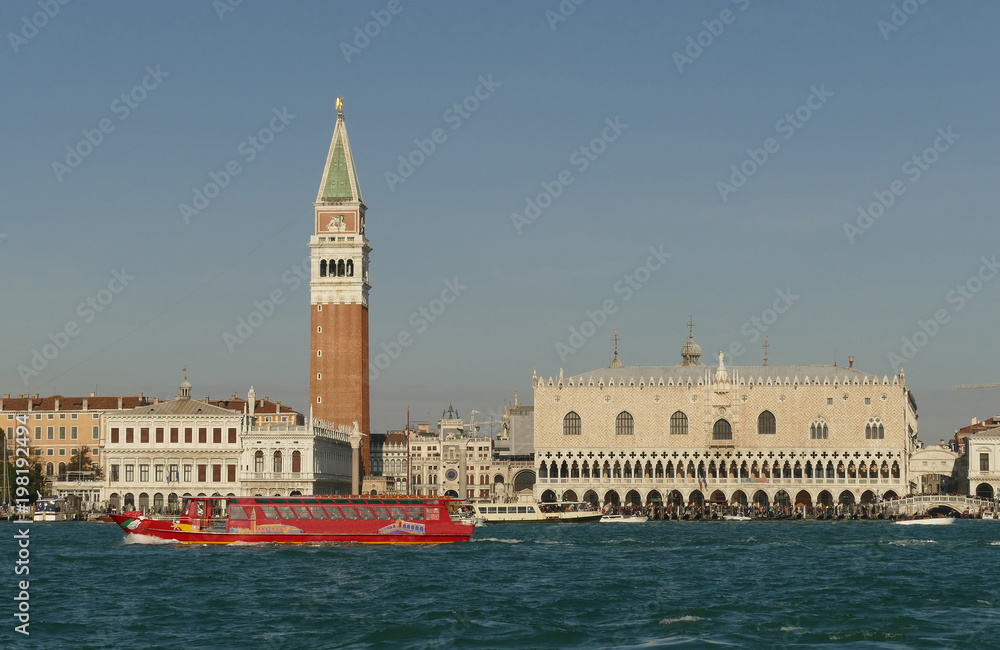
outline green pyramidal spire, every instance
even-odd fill
[[[339,204],[356,201],[363,203],[342,111],[342,98],[338,98],[337,102],[338,116],[318,196],[317,203],[330,204]]]

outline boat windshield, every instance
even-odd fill
[[[542,512],[548,513],[569,512],[596,511],[596,509],[591,503],[571,502],[564,502],[560,503],[544,503],[540,505]]]

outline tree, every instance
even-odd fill
[[[66,468],[68,474],[76,472],[84,473],[91,472],[95,469],[89,455],[89,448],[82,447],[77,454],[72,456]]]
[[[17,504],[17,487],[23,487],[27,489],[27,497],[32,504],[37,499],[38,495],[45,492],[45,478],[41,466],[31,448],[27,447],[27,458],[22,454],[15,455],[18,444],[12,440],[9,444],[4,436],[6,457],[0,465],[0,485],[2,485],[2,499],[11,504]],[[25,475],[27,479],[27,485],[24,480]],[[22,477],[19,484],[18,477]],[[2,480],[6,477],[6,483]],[[27,470],[26,475],[23,470]],[[18,470],[22,471],[19,475]]]

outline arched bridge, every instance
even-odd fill
[[[961,513],[967,510],[972,513],[977,513],[988,507],[992,507],[993,503],[991,500],[974,497],[951,495],[919,495],[885,502],[886,509],[891,512],[912,514],[925,512],[937,509],[946,509]]]

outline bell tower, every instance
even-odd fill
[[[342,109],[342,98],[337,98],[337,119],[316,202],[314,232],[309,243],[311,254],[311,321],[310,406],[315,417],[350,428],[356,420],[363,435],[360,449],[361,475],[368,475],[370,467],[369,317],[369,255],[372,249],[365,235],[365,206],[358,181]]]

